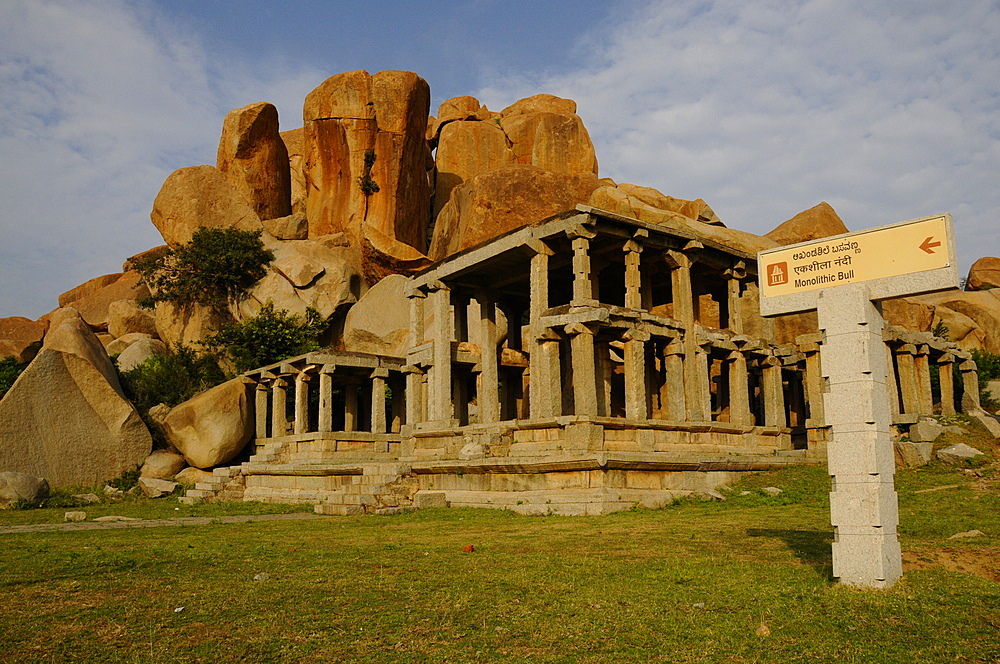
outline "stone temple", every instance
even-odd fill
[[[255,453],[240,465],[215,469],[213,479],[188,492],[189,497],[314,503],[319,513],[393,512],[410,507],[442,505],[505,508],[528,514],[601,514],[640,506],[663,506],[680,495],[709,491],[732,480],[735,473],[822,461],[828,434],[823,415],[819,333],[798,335],[792,343],[776,344],[773,323],[758,314],[756,258],[708,238],[583,205],[459,252],[409,278],[406,289],[410,317],[408,351],[399,356],[332,351],[305,355],[244,374],[255,393]],[[888,328],[885,339],[894,424],[907,425],[935,412],[954,413],[957,389],[976,408],[976,365],[955,345],[929,335]]]

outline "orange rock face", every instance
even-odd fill
[[[261,102],[230,111],[224,121],[217,157],[217,167],[235,188],[245,197],[260,219],[270,219],[291,215],[291,187],[289,155],[286,146],[278,132],[278,110],[270,103]]]
[[[168,245],[172,247],[191,241],[195,230],[200,227],[226,228],[231,227],[252,231],[263,230],[260,218],[245,198],[218,169],[212,166],[204,165],[179,169],[168,177],[154,201],[150,218]]]
[[[822,238],[849,232],[843,222],[832,207],[826,201],[796,215],[765,235],[780,245],[788,245]]]
[[[452,190],[457,186],[483,172],[516,163],[515,155],[508,146],[507,136],[498,124],[487,122],[462,120],[449,122],[441,131],[436,156],[436,179],[434,216],[436,216],[448,201]]]
[[[1000,287],[1000,258],[994,257],[983,257],[978,260],[971,266],[966,283],[966,288],[973,291],[980,290],[988,290],[994,288]]]
[[[596,175],[555,173],[537,167],[525,165],[512,165],[480,174],[454,190],[448,203],[438,217],[429,256],[433,260],[438,260],[512,230],[538,221],[567,210],[586,201],[599,184]]]
[[[23,363],[31,361],[41,347],[47,324],[43,321],[35,321],[22,317],[0,318],[0,358],[11,356],[17,361]]]
[[[304,146],[304,133],[302,128],[284,131],[279,134],[285,145],[289,160],[291,189],[291,204],[293,213],[300,213],[304,215],[306,208],[306,192],[304,168],[305,155]]]
[[[109,322],[109,310],[112,303],[121,300],[137,300],[150,295],[147,287],[139,283],[139,274],[133,271],[102,276],[90,280],[81,285],[62,294],[58,297],[59,307],[71,307],[77,310],[82,318],[95,330],[107,330]]]
[[[307,96],[303,109],[304,173],[307,199],[306,203],[310,237],[345,232],[354,246],[359,246],[369,227],[394,240],[423,251],[429,214],[430,186],[427,175],[429,149],[425,140],[430,94],[427,82],[412,72],[386,71],[371,76],[363,70],[332,76]]]

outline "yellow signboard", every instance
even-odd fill
[[[947,214],[924,219],[762,252],[758,256],[761,293],[763,297],[775,297],[830,287],[950,267],[952,253]]]

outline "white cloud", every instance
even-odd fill
[[[602,175],[656,187],[673,196],[706,198],[730,226],[761,233],[821,200],[830,201],[853,230],[945,211],[954,213],[963,268],[980,255],[1000,253],[996,216],[1000,211],[1000,192],[995,184],[1000,165],[998,78],[1000,7],[986,0],[962,3],[916,2],[867,3],[847,1],[701,2],[690,0],[650,3],[643,11],[621,22],[604,42],[592,34],[593,54],[575,72],[556,76],[507,79],[481,90],[479,96],[492,108],[501,108],[515,99],[543,91],[574,98],[597,146]]]
[[[4,108],[0,130],[0,315],[37,316],[56,307],[56,295],[90,278],[119,270],[124,258],[162,242],[147,215],[165,177],[175,168],[213,162],[223,116],[232,108],[265,99],[279,104],[287,128],[301,125],[301,99],[322,78],[314,72],[262,68],[254,71],[220,53],[209,53],[179,25],[151,6],[112,0],[81,0],[70,2],[29,0],[0,3],[0,103]]]

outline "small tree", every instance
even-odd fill
[[[0,399],[4,396],[27,365],[18,361],[12,356],[8,356],[0,359]]]
[[[120,373],[121,382],[128,397],[142,414],[161,402],[173,407],[193,396],[198,392],[223,382],[225,378],[214,357],[208,354],[201,354],[188,346],[177,344],[169,346],[165,353],[153,355],[132,369]]]
[[[273,303],[268,301],[255,316],[240,322],[226,324],[216,333],[206,338],[202,343],[207,347],[232,360],[238,373],[319,349],[318,338],[328,323],[316,309],[308,308],[304,316],[292,314],[285,310],[275,310]]]
[[[182,307],[199,304],[221,312],[231,303],[246,298],[246,290],[266,275],[266,265],[274,260],[273,252],[264,248],[260,231],[245,231],[233,228],[201,228],[196,230],[190,242],[171,249],[158,256],[131,261],[128,266],[140,274],[141,280],[154,294],[139,303],[150,308],[157,302],[172,302]]]

